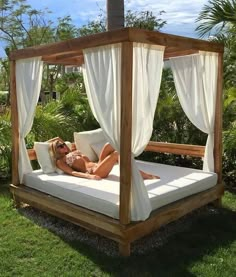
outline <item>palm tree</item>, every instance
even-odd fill
[[[124,27],[124,0],[107,0],[107,29],[108,31],[111,30],[122,28]]]
[[[211,32],[214,32],[213,35],[219,34],[220,33],[224,31],[224,30],[236,25],[236,1],[234,0],[209,0],[209,4],[204,6],[197,19],[196,18],[196,22],[200,23],[196,29],[197,32],[200,36],[201,37],[212,34]]]

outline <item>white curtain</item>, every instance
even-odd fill
[[[214,144],[214,132],[215,112],[215,108],[217,88],[217,79],[218,57],[218,53],[206,52],[199,52],[199,54],[181,57],[173,58],[170,59],[170,64],[173,72],[176,89],[182,108],[192,123],[203,132],[208,134],[205,153],[204,157],[203,170],[208,171],[214,171],[214,158],[213,154]]]
[[[42,78],[43,64],[40,56],[35,58],[31,58],[19,60],[16,61],[16,81],[17,103],[18,110],[19,130],[19,161],[18,166],[20,183],[22,183],[24,174],[32,171],[32,169],[28,155],[25,143],[25,138],[31,129],[33,122],[34,114],[35,110],[38,100],[40,92]]]
[[[120,114],[121,108],[120,100],[121,78],[121,44],[111,45],[84,50],[84,55],[85,63],[83,71],[87,94],[91,108],[106,136],[109,142],[119,151],[120,145]],[[149,141],[152,133],[152,129],[153,119],[158,98],[163,64],[163,59],[164,47],[150,45],[138,43],[133,43],[133,105],[132,116],[133,120],[132,125],[132,157],[138,156],[142,152]],[[145,185],[136,165],[134,158],[132,159],[132,180],[131,203],[131,219],[135,221],[138,220],[145,220],[149,215],[151,211],[151,205]]]

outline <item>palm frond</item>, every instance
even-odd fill
[[[197,19],[196,20],[197,23],[199,23],[198,27],[196,28],[196,32],[198,33],[200,37],[202,37],[206,35],[211,35],[213,31],[215,35],[216,34],[220,32],[231,24],[236,26],[236,1],[234,0],[210,0],[208,5],[204,5],[204,6]]]

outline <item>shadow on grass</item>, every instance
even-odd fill
[[[116,276],[197,276],[190,272],[191,265],[201,261],[205,255],[213,255],[218,249],[229,247],[232,242],[236,240],[236,212],[224,208],[214,209],[208,206],[192,213],[179,220],[164,227],[147,237],[133,243],[132,248],[132,256],[128,258],[123,258],[118,256],[118,247],[117,243],[85,230],[79,227],[54,217],[30,207],[20,208],[19,212],[40,226],[46,228],[53,233],[58,236],[70,246],[75,249],[81,254],[86,256],[100,267],[103,271]]]
[[[6,179],[2,180],[0,178],[0,195],[10,196],[9,197],[9,198],[11,197],[10,194],[9,188],[10,180],[4,180]]]

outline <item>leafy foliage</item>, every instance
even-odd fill
[[[79,35],[82,36],[90,35],[106,31],[106,23],[105,25],[106,20],[103,14],[100,14],[96,20],[89,21],[88,24],[84,25],[78,29],[79,31]]]
[[[223,33],[228,26],[232,24],[232,25],[236,25],[236,18],[235,14],[236,6],[236,1],[234,0],[209,0],[209,4],[204,6],[197,19],[196,22],[200,23],[196,29],[200,36],[209,35],[213,30],[214,34],[216,34]]]
[[[0,116],[0,178],[4,178],[10,175],[11,169],[11,153],[12,149],[11,142],[11,132],[10,113],[8,109],[4,114]]]
[[[225,91],[224,103],[223,112],[224,115],[223,120],[223,148],[224,152],[223,157],[223,173],[225,182],[227,186],[231,187],[235,186],[236,172],[236,88],[234,87],[233,87]]]
[[[161,19],[156,17],[152,12],[148,11],[134,12],[130,10],[128,10],[126,15],[125,18],[126,23],[126,27],[136,27],[141,29],[154,30],[156,31],[161,29],[162,28],[163,28],[166,23],[166,21],[164,21]],[[164,12],[165,11],[161,11],[159,14],[160,17]]]
[[[35,10],[29,5],[28,5],[26,0],[0,0],[0,39],[4,42],[6,55],[8,56],[10,51],[27,47],[69,39],[73,38],[78,36],[78,28],[73,24],[70,16],[58,18],[55,23],[50,20],[49,14],[51,13],[48,9],[40,10]],[[56,81],[62,69],[62,66],[46,66],[44,76],[46,76],[43,81],[43,89],[52,91]],[[1,71],[0,86],[2,86],[2,90],[9,90],[9,67],[7,59],[1,59]]]
[[[53,41],[52,21],[46,19],[47,11],[40,11],[33,9],[27,4],[26,0],[21,0],[17,1],[11,0],[1,0],[0,7],[1,14],[0,19],[0,38],[6,42],[7,46],[12,50],[34,45],[38,45],[46,42]]]
[[[156,141],[173,143],[186,144],[205,145],[206,143],[207,135],[203,133],[192,124],[187,117],[183,111],[179,102],[175,88],[172,72],[170,68],[166,67],[163,71],[159,98],[153,124],[153,132],[151,140]],[[169,155],[158,153],[143,153],[141,157],[146,160],[151,160],[156,162],[165,163],[176,165],[189,167],[202,168],[202,162],[199,158],[195,158],[179,155]]]

